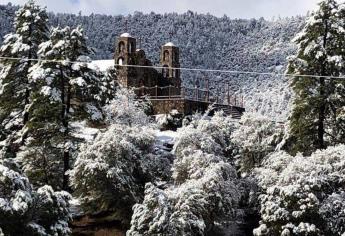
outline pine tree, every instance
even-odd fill
[[[89,51],[86,45],[86,40],[81,28],[71,29],[67,27],[63,29],[57,28],[53,29],[49,40],[40,45],[38,54],[42,60],[35,65],[30,70],[29,78],[33,88],[30,99],[29,120],[26,126],[28,137],[25,149],[20,155],[23,162],[25,171],[34,184],[40,186],[44,184],[49,184],[58,189],[68,189],[68,178],[66,173],[70,168],[71,156],[77,149],[79,144],[82,140],[74,134],[74,126],[85,126],[82,121],[86,120],[94,124],[102,122],[103,118],[103,114],[101,108],[101,102],[103,99],[100,95],[100,81],[101,73],[88,67],[88,58],[85,56]]]
[[[310,16],[303,31],[293,40],[298,46],[298,50],[297,55],[289,58],[288,74],[316,75],[320,76],[319,78],[294,76],[291,85],[295,95],[292,112],[290,119],[290,132],[291,152],[295,153],[299,151],[309,153],[316,149],[322,149],[333,143],[344,142],[344,136],[340,137],[338,114],[344,105],[345,95],[342,90],[345,81],[328,78],[344,75],[345,41],[344,18],[338,4],[335,0],[324,0],[319,5],[319,9]]]
[[[12,146],[14,141],[19,138],[14,134],[21,130],[28,120],[28,110],[30,91],[30,85],[27,77],[29,68],[34,64],[30,59],[38,59],[37,52],[38,46],[48,38],[48,29],[47,24],[48,18],[46,10],[35,4],[35,2],[31,0],[17,11],[14,25],[15,27],[15,32],[5,36],[4,42],[0,50],[0,57],[10,57],[6,59],[1,59],[0,63],[3,67],[0,73],[0,126],[5,134],[1,138],[7,137],[13,140],[8,142],[7,150],[14,151],[18,148]],[[10,58],[23,58],[20,60]]]

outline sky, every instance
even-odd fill
[[[131,14],[136,11],[140,11],[145,13],[149,13],[153,11],[157,13],[175,12],[182,13],[191,10],[200,13],[209,13],[213,15],[220,16],[226,15],[232,18],[256,18],[263,17],[267,19],[280,16],[283,17],[287,16],[304,15],[309,11],[314,9],[320,0],[37,0],[37,2],[43,6],[47,6],[48,11],[74,13],[81,11],[84,16],[93,13],[100,13],[114,15],[120,14],[125,15]],[[0,0],[0,4],[6,4],[10,2],[14,4],[22,4],[26,2],[25,0]]]

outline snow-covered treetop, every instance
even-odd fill
[[[263,164],[263,167],[256,169],[255,173],[262,193],[259,197],[261,218],[260,227],[254,230],[254,235],[258,236],[267,235],[343,235],[345,232],[343,225],[345,206],[344,196],[345,168],[345,145],[339,145],[325,150],[320,150],[307,157],[300,154],[294,157],[284,152],[276,152],[267,157]]]
[[[110,103],[110,104],[105,107],[106,117],[109,124],[113,124],[115,123],[119,124],[134,125],[149,125],[150,121],[149,117],[145,114],[143,104],[142,104],[136,100],[136,96],[134,92],[125,88],[119,88],[114,99]]]

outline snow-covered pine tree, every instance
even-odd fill
[[[29,79],[33,89],[30,99],[29,120],[26,126],[26,130],[28,137],[25,148],[20,154],[23,164],[25,172],[34,184],[40,186],[45,184],[49,184],[58,189],[68,189],[68,178],[66,173],[70,168],[71,156],[76,149],[81,139],[73,135],[73,126],[83,126],[82,121],[86,120],[94,124],[100,123],[103,119],[101,104],[100,88],[99,84],[102,74],[88,67],[86,54],[88,53],[85,37],[81,28],[71,29],[67,27],[63,29],[54,28],[51,33],[50,40],[41,44],[39,48],[40,61],[30,69]]]
[[[309,154],[313,151],[320,148],[324,148],[331,144],[344,142],[344,136],[339,136],[343,127],[339,126],[338,117],[340,111],[344,105],[345,97],[342,89],[345,83],[344,80],[329,79],[327,77],[344,75],[345,43],[344,16],[343,11],[335,0],[324,0],[319,3],[319,9],[310,16],[302,32],[297,35],[294,41],[298,46],[298,50],[297,55],[290,57],[287,73],[291,74],[314,75],[323,76],[318,78],[310,77],[303,77],[295,76],[292,80],[291,86],[295,94],[293,104],[292,113],[290,116],[290,148],[291,153],[295,153],[299,151]],[[337,93],[342,90],[341,94]]]
[[[14,141],[19,138],[14,134],[23,127],[28,120],[28,110],[30,91],[30,87],[27,75],[30,67],[34,64],[30,59],[37,59],[37,51],[40,44],[48,39],[48,29],[47,24],[48,18],[46,10],[35,4],[35,2],[30,0],[21,8],[17,11],[14,24],[15,32],[10,34],[6,35],[3,44],[0,49],[0,57],[10,57],[6,59],[0,59],[0,63],[3,67],[0,73],[0,126],[5,134],[0,134],[0,138],[7,138],[11,139],[4,148],[11,153],[15,152],[18,148],[12,146]],[[9,58],[22,58],[20,60]]]
[[[16,235],[39,236],[54,235],[65,236],[70,235],[71,232],[68,223],[70,221],[71,217],[69,209],[69,201],[72,197],[66,192],[54,192],[50,186],[44,186],[36,190],[31,185],[27,177],[16,171],[8,167],[7,163],[3,163],[0,161],[0,219],[0,235]]]

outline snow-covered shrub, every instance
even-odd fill
[[[185,168],[189,170],[190,175],[183,178],[179,176],[174,177],[176,182],[185,180],[182,184],[171,186],[163,191],[151,184],[147,184],[145,192],[145,198],[143,204],[135,204],[131,224],[131,228],[127,233],[128,236],[141,235],[203,235],[212,229],[215,221],[225,219],[223,218],[232,219],[236,216],[234,209],[236,209],[240,196],[236,186],[237,180],[235,169],[231,165],[219,160],[220,159],[211,154],[205,154],[200,151],[196,151],[189,159],[197,159],[185,164]]]
[[[130,236],[141,235],[204,235],[212,231],[217,223],[224,220],[231,221],[235,219],[239,220],[238,213],[238,204],[241,198],[241,194],[238,188],[239,181],[235,169],[231,164],[226,162],[226,158],[224,155],[229,146],[230,135],[233,125],[230,119],[219,114],[210,119],[202,119],[194,120],[189,126],[179,129],[177,137],[175,141],[174,152],[176,156],[172,170],[172,177],[174,184],[161,187],[157,187],[152,184],[146,184],[145,197],[143,203],[135,205],[131,223],[131,228],[126,234]]]
[[[71,185],[75,190],[75,194],[80,200],[85,210],[92,213],[104,211],[114,211],[119,214],[120,220],[129,220],[131,213],[131,207],[142,200],[144,191],[145,182],[153,181],[151,171],[156,174],[164,171],[164,167],[159,168],[159,165],[166,165],[163,155],[161,162],[153,153],[153,146],[155,139],[153,132],[149,128],[145,127],[118,125],[115,124],[110,126],[106,132],[98,136],[91,145],[85,145],[82,149],[75,163],[74,168],[71,172]]]
[[[198,119],[194,119],[188,126],[185,126],[178,130],[179,134],[175,141],[174,152],[177,156],[181,156],[183,151],[194,150],[201,150],[206,153],[223,155],[227,156],[231,152],[233,146],[230,137],[235,128],[235,122],[231,118],[226,116],[221,112],[215,114],[212,118],[208,117],[199,117]]]
[[[129,126],[136,125],[149,125],[150,121],[149,117],[145,113],[145,105],[135,99],[136,97],[135,93],[131,90],[124,88],[119,88],[116,94],[115,99],[112,100],[109,105],[105,106],[106,117],[109,124],[118,124],[131,125]]]
[[[239,150],[239,163],[241,170],[245,172],[255,167],[260,164],[263,158],[269,153],[274,151],[276,147],[282,140],[284,127],[272,120],[259,114],[249,113],[245,113],[240,120],[240,124],[239,128],[234,131],[231,136],[232,142],[236,145]]]
[[[255,170],[262,193],[259,197],[261,218],[260,227],[254,230],[254,235],[341,235],[345,233],[344,222],[344,212],[345,200],[344,196],[345,170],[345,145],[341,145],[334,147],[330,147],[326,150],[318,151],[307,157],[300,154],[294,157],[284,152],[276,152],[267,157],[263,163],[263,167]]]
[[[68,226],[68,223],[70,219],[69,206],[70,195],[65,192],[54,192],[50,186],[45,186],[40,188],[36,191],[34,190],[26,177],[17,172],[10,169],[0,163],[0,227],[5,235],[37,235],[44,236],[51,235],[64,236],[70,235],[71,232]]]
[[[168,114],[161,114],[156,116],[156,121],[161,131],[162,130],[175,130],[180,127],[182,126],[183,117],[182,116],[177,110],[173,110]]]

